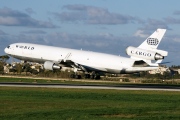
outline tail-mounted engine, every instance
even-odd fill
[[[130,46],[128,47],[127,47],[126,51],[127,55],[137,58],[139,58],[149,60],[160,60],[164,59],[164,57],[168,55],[168,52],[166,51],[156,49],[148,50],[134,47]]]

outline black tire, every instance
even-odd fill
[[[95,75],[91,75],[90,78],[91,79],[95,79]]]
[[[81,75],[75,75],[76,80],[77,79],[81,79]]]
[[[71,74],[70,77],[71,78],[75,78],[75,74]]]
[[[85,79],[89,79],[90,78],[90,74],[85,74]]]
[[[97,80],[101,79],[100,78],[100,75],[96,75],[95,78]]]

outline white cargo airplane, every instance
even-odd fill
[[[130,58],[123,57],[115,55],[113,55],[102,53],[88,51],[78,50],[66,48],[55,47],[43,45],[34,44],[26,43],[16,43],[12,44],[5,48],[4,52],[13,57],[21,60],[34,62],[43,63],[44,64],[44,68],[49,70],[60,69],[65,66],[65,67],[69,67],[74,68],[74,72],[80,71],[84,71],[90,78],[90,73],[100,73],[100,72],[109,73],[116,73],[114,74],[123,73],[134,73],[143,71],[147,71],[155,69],[157,69],[159,65],[164,58],[164,57],[168,55],[168,51],[158,50],[157,48],[160,43],[162,38],[164,35],[166,31],[166,29],[158,29],[150,36],[138,47],[133,47],[131,46],[127,47],[126,52],[130,57]],[[94,75],[92,76],[91,76],[93,79]]]

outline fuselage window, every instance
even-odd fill
[[[10,47],[11,46],[6,47],[9,49]]]

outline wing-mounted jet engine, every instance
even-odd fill
[[[47,60],[44,64],[44,68],[48,70],[61,69],[62,67],[58,65],[57,66],[54,62],[48,61]]]
[[[44,68],[48,70],[55,70],[62,69],[62,67],[66,66],[60,63],[70,63],[71,62],[70,58],[72,54],[70,53],[68,53],[64,59],[59,59],[58,62],[46,61],[44,63]]]

